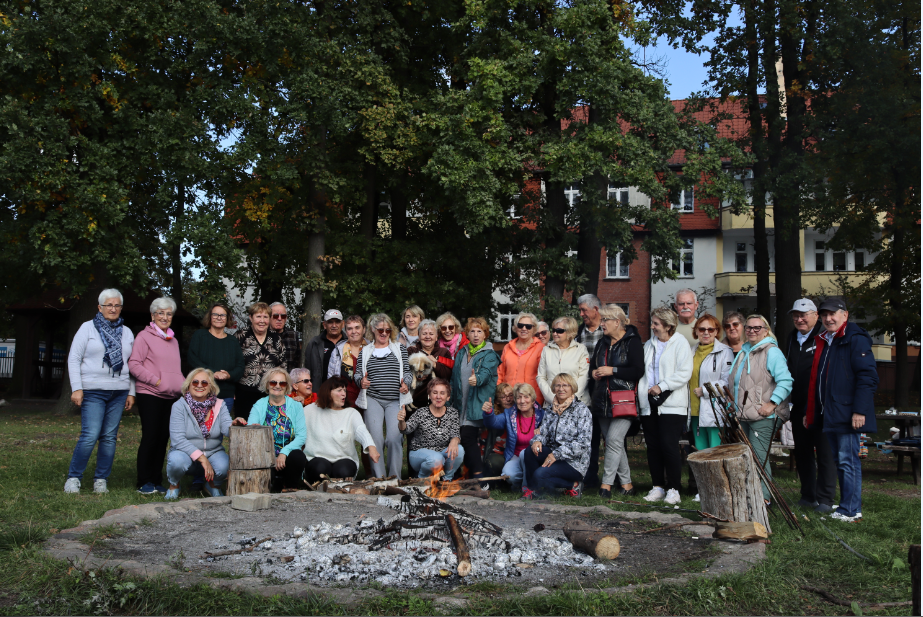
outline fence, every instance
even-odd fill
[[[1,355],[0,358],[0,379],[8,379],[12,378],[14,361],[15,358],[13,353]]]

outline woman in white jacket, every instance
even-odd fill
[[[644,346],[645,373],[638,385],[641,421],[646,443],[648,462],[652,478],[653,488],[644,499],[648,501],[664,501],[672,505],[680,502],[679,490],[681,486],[681,459],[679,449],[679,440],[686,427],[689,402],[689,383],[692,373],[692,355],[686,338],[676,332],[677,318],[670,308],[660,307],[651,312],[651,325],[652,337]]]
[[[693,337],[697,340],[692,348],[693,360],[693,371],[690,383],[690,430],[693,436],[696,450],[702,450],[720,445],[720,427],[724,425],[716,416],[705,384],[709,383],[716,384],[719,388],[728,386],[728,377],[735,354],[730,347],[719,340],[723,329],[716,317],[707,313],[699,317],[693,328]]]
[[[587,387],[589,376],[589,352],[585,345],[574,340],[578,330],[578,325],[575,319],[571,317],[558,317],[552,324],[552,333],[553,341],[547,344],[542,351],[538,368],[537,382],[545,401],[554,400],[554,394],[551,387],[552,380],[559,374],[563,373],[571,375],[577,383],[577,398],[585,404],[589,405],[590,399]]]

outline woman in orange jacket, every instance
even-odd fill
[[[500,365],[498,369],[498,384],[505,383],[512,385],[523,383],[531,385],[536,390],[536,402],[541,406],[544,400],[537,382],[538,368],[544,346],[542,342],[533,336],[538,321],[532,313],[521,313],[516,319],[514,328],[517,336],[503,348]]]

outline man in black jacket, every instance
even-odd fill
[[[339,310],[331,309],[325,313],[322,325],[324,332],[311,339],[304,347],[304,368],[308,369],[316,391],[327,378],[327,371],[333,349],[343,337],[343,315]]]
[[[823,433],[822,421],[818,420],[811,428],[805,428],[803,420],[806,412],[813,359],[815,352],[815,337],[824,330],[819,320],[815,304],[809,299],[798,299],[790,312],[796,329],[791,333],[786,350],[788,367],[794,381],[791,397],[791,422],[795,448],[794,454],[801,483],[801,498],[797,505],[805,507],[812,507],[819,513],[829,513],[833,511],[837,478],[837,469],[829,441]]]

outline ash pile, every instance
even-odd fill
[[[464,580],[523,576],[524,570],[570,567],[604,571],[608,566],[594,561],[593,557],[576,551],[568,539],[542,536],[532,529],[503,529],[481,517],[426,495],[417,488],[409,488],[406,495],[395,498],[379,496],[378,503],[398,511],[398,515],[388,520],[361,520],[353,524],[323,522],[304,529],[298,528],[278,539],[245,538],[238,542],[242,549],[203,555],[202,564],[228,559],[232,561],[236,570],[249,574],[271,577],[287,582],[305,581],[323,585],[376,582],[391,587],[416,587],[435,583]]]

